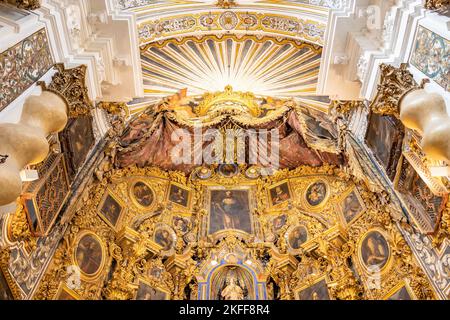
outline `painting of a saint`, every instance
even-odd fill
[[[170,185],[169,194],[169,198],[168,196],[169,201],[173,203],[187,208],[189,204],[189,190],[183,188],[177,185],[173,184]]]
[[[122,207],[110,194],[107,194],[101,207],[100,212],[106,221],[108,221],[111,226],[116,227],[117,224],[121,213],[123,208]]]
[[[76,251],[76,262],[81,271],[85,274],[89,276],[96,274],[99,270],[101,266],[103,259],[103,254],[102,247],[98,239],[97,239],[92,235],[89,234],[82,237],[77,246]]]
[[[287,218],[286,215],[280,215],[282,216],[278,216],[273,219],[273,229],[276,231],[280,230],[286,223]]]
[[[381,233],[377,231],[371,231],[364,239],[361,244],[361,256],[364,263],[366,267],[374,267],[383,268],[386,264],[389,258],[389,246],[387,241]]]
[[[349,223],[363,210],[363,208],[355,192],[356,191],[352,191],[344,200],[342,204],[342,211],[346,222]]]
[[[154,198],[154,194],[152,190],[149,186],[142,182],[138,182],[136,183],[135,183],[132,190],[133,190],[133,195],[136,200],[141,206],[145,207],[149,207],[153,204]]]
[[[156,243],[157,243],[163,247],[162,251],[170,251],[174,245],[175,241],[173,236],[169,229],[163,227],[156,230],[154,235],[154,239]]]
[[[210,207],[210,216],[209,233],[213,234],[218,231],[230,229],[240,230],[248,233],[252,233],[251,214],[249,203],[249,190],[211,190]]]
[[[401,288],[388,298],[388,300],[412,300],[412,299],[406,287],[407,286],[404,286]]]
[[[221,164],[218,169],[219,172],[222,176],[227,177],[232,177],[236,175],[239,171],[238,166],[235,164]]]
[[[281,184],[270,189],[270,194],[272,201],[272,205],[274,206],[282,203],[290,199],[291,197],[289,187],[287,182]]]
[[[288,242],[290,247],[295,250],[299,249],[303,243],[307,241],[307,230],[302,226],[296,226],[288,235]]]
[[[310,186],[308,188],[306,192],[306,200],[310,206],[317,206],[321,204],[325,199],[327,195],[327,187],[325,183],[320,181],[316,182]]]
[[[189,222],[187,219],[180,217],[175,217],[174,216],[173,221],[174,228],[182,233],[186,233],[188,230],[189,226]]]
[[[169,295],[165,292],[158,289],[152,287],[141,281],[139,284],[138,290],[136,296],[136,300],[167,300]]]
[[[321,281],[309,287],[298,292],[297,296],[298,300],[330,300],[330,298],[326,282],[325,280],[321,280]]]

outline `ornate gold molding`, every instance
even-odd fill
[[[229,9],[238,5],[235,0],[218,0],[216,4],[217,7],[220,7],[225,9]]]
[[[23,9],[30,10],[34,10],[40,8],[41,6],[40,0],[15,0],[11,1],[5,0],[1,0],[4,2],[15,4],[18,8]]]
[[[346,115],[351,112],[351,111],[360,107],[364,107],[364,103],[363,101],[355,100],[350,100],[346,101],[342,100],[333,100],[332,103],[332,108],[334,108],[335,112],[342,115]]]
[[[97,108],[102,109],[113,115],[121,115],[123,111],[126,115],[127,116],[129,115],[129,111],[126,103],[124,102],[116,102],[102,101],[97,103]]]
[[[419,89],[423,87],[424,83],[420,86],[416,83],[412,74],[407,69],[407,63],[402,63],[399,68],[385,64],[380,64],[380,71],[381,73],[380,82],[378,86],[377,94],[371,104],[370,109],[375,113],[385,115],[392,115],[399,119],[399,108],[401,100],[406,94],[413,90]]]
[[[18,300],[22,299],[22,295],[21,291],[19,287],[12,276],[11,275],[9,271],[10,253],[10,252],[9,248],[3,248],[5,249],[0,249],[0,272],[2,272],[4,276],[14,298],[14,299]]]
[[[431,10],[444,8],[450,5],[450,0],[425,0],[425,8]]]
[[[69,69],[65,68],[63,63],[54,64],[54,68],[58,70],[53,77],[51,82],[48,87],[44,82],[37,82],[45,90],[50,91],[62,97],[66,102],[68,106],[68,114],[70,118],[75,118],[81,116],[88,115],[93,108],[94,107],[88,95],[88,90],[86,84],[86,65],[81,65],[77,67]]]

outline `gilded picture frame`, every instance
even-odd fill
[[[177,236],[175,232],[171,226],[167,224],[163,223],[157,223],[155,226],[154,231],[152,236],[152,240],[163,248],[162,250],[161,248],[161,255],[164,257],[170,256],[174,254],[175,254],[175,248],[177,240]],[[170,244],[170,248],[166,248],[164,247],[164,243],[160,243],[163,241],[171,241]],[[166,233],[163,232],[166,231]]]
[[[170,203],[176,207],[185,210],[190,210],[191,206],[192,194],[192,190],[189,188],[179,183],[178,183],[171,181],[167,188],[166,199],[167,203]],[[176,193],[171,192],[174,190],[180,190],[180,189],[186,192],[186,194],[185,199],[181,199],[180,201],[176,201],[174,198]],[[181,192],[179,196],[184,197],[183,192]],[[180,203],[181,201],[185,201],[185,205]]]
[[[144,277],[140,276],[141,277],[137,277],[137,279],[136,284],[137,288],[134,295],[133,300],[147,300],[145,299],[138,299],[139,292],[141,285],[141,283],[150,288],[160,291],[160,292],[165,294],[165,299],[162,299],[163,300],[170,300],[171,293],[168,289],[163,287],[159,285],[152,285],[152,283],[155,284],[154,282],[150,283],[150,281]],[[160,300],[161,300],[161,299],[157,299]]]
[[[147,182],[143,180],[139,179],[130,182],[128,190],[129,196],[135,207],[139,209],[139,210],[152,211],[158,203],[157,198],[157,194],[153,187]],[[152,194],[153,199],[152,203],[148,206],[146,206],[142,205],[136,197],[134,190],[135,186],[139,183],[141,183],[148,187]]]
[[[91,231],[87,230],[82,230],[84,231],[79,232],[76,237],[73,244],[72,255],[72,264],[77,267],[80,272],[81,280],[88,282],[92,282],[97,280],[101,276],[106,264],[107,258],[107,252],[105,244],[101,238],[95,233]],[[79,265],[77,255],[77,251],[80,243],[82,239],[87,236],[90,236],[95,239],[98,243],[100,247],[102,257],[98,268],[94,273],[90,274],[85,273]]]
[[[126,209],[124,204],[122,200],[114,194],[110,188],[107,188],[98,207],[97,208],[97,212],[98,214],[104,222],[116,232],[120,229],[121,221],[124,213]],[[118,214],[118,216],[115,224],[113,223],[106,217],[104,212],[102,211],[104,207],[105,203],[108,198],[108,197],[112,198],[114,202],[116,202],[120,207],[120,211]]]
[[[355,186],[343,194],[345,195],[339,199],[339,203],[337,205],[339,209],[341,223],[345,226],[349,226],[355,222],[358,218],[366,212],[367,208],[359,192]],[[352,216],[350,220],[348,221],[345,210],[346,210],[346,206],[345,201],[350,197],[352,193],[354,193],[361,207],[361,209],[359,212]]]
[[[202,233],[204,235],[209,235],[215,238],[219,238],[225,236],[231,232],[245,239],[253,235],[257,235],[257,231],[254,224],[255,222],[253,214],[254,214],[254,209],[256,206],[254,202],[254,188],[250,185],[240,185],[229,187],[224,186],[220,185],[209,185],[206,189],[205,199],[204,203],[205,209],[208,214],[206,216],[206,225]],[[211,232],[211,222],[212,214],[211,205],[212,193],[217,191],[225,193],[231,191],[243,191],[247,192],[247,199],[249,218],[249,222],[250,232],[240,229],[233,229],[225,228],[217,230],[218,231]]]
[[[317,212],[323,210],[323,208],[327,205],[330,195],[330,187],[328,182],[324,179],[318,179],[308,184],[308,185],[304,190],[304,191],[301,197],[301,202],[304,208],[313,212]],[[311,188],[316,185],[323,185],[325,189],[324,193],[321,200],[320,201],[317,205],[314,205],[310,203],[310,199],[307,198],[311,196],[309,193],[311,189]]]
[[[310,236],[309,231],[306,225],[300,223],[292,226],[288,229],[284,236],[286,242],[287,248],[289,253],[293,255],[297,255],[302,253],[304,246],[304,244],[308,242],[309,239],[310,241]],[[293,233],[297,230],[304,230],[304,232],[299,234],[296,238],[299,238],[295,241],[301,241],[297,248],[293,247],[292,244],[292,238],[294,237]]]
[[[57,291],[52,300],[83,300],[83,298],[73,290],[68,287],[64,282],[61,282],[59,286]],[[61,299],[61,298],[63,294],[65,294],[69,297],[71,297],[71,299]]]
[[[390,290],[382,299],[383,300],[405,300],[403,299],[391,299],[393,296],[399,292],[404,289],[406,291],[410,298],[410,300],[417,300],[417,298],[414,292],[411,287],[410,288],[409,281],[406,279],[401,281]]]
[[[269,201],[269,207],[272,208],[277,208],[284,207],[292,198],[292,190],[289,182],[289,178],[284,180],[278,182],[278,183],[274,184],[267,188],[267,193]],[[271,191],[275,190],[275,193],[278,187],[281,192],[281,195],[286,195],[286,190],[288,195],[288,196],[285,200],[281,199],[275,203],[274,204],[274,200],[276,200],[274,192]],[[283,186],[287,186],[284,189]]]
[[[324,282],[326,287],[326,291],[328,298],[329,299],[306,299],[308,300],[334,300],[331,295],[328,287],[328,283],[327,278],[324,274],[313,281],[309,283],[299,287],[294,290],[294,294],[295,300],[299,300],[304,301],[305,299],[301,299],[301,293],[306,291],[307,290],[319,285],[320,283]]]
[[[357,257],[358,263],[366,274],[373,274],[374,272],[378,272],[383,275],[390,269],[392,262],[392,250],[391,246],[390,239],[384,229],[377,227],[376,228],[372,228],[366,231],[359,239],[357,243]],[[368,266],[364,260],[363,248],[365,241],[371,233],[380,233],[387,245],[387,256],[382,266],[379,270],[375,270]]]

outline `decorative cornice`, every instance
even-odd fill
[[[85,81],[87,65],[81,65],[77,67],[69,69],[65,69],[64,64],[59,63],[54,66],[58,71],[53,77],[51,83],[47,86],[42,82],[37,83],[44,89],[42,90],[50,91],[62,97],[66,102],[68,106],[68,113],[70,118],[73,118],[89,114],[94,107],[90,99],[89,99],[87,86]]]

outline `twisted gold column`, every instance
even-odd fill
[[[43,91],[40,96],[30,96],[25,102],[19,123],[0,123],[0,154],[5,156],[5,162],[0,165],[0,206],[8,204],[14,201],[21,194],[22,188],[22,182],[20,176],[20,172],[25,166],[39,163],[45,159],[49,151],[49,145],[47,139],[47,135],[63,130],[68,120],[67,113],[67,105],[63,98],[54,93],[47,91]]]

